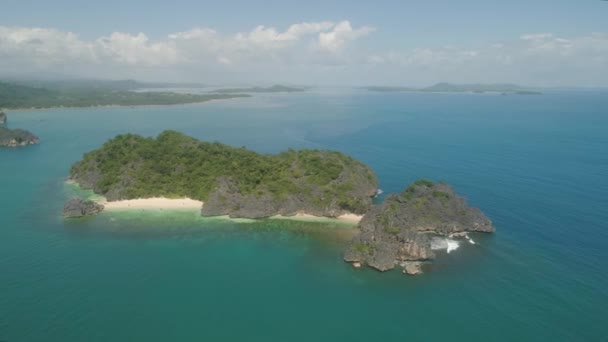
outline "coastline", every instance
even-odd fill
[[[101,105],[79,106],[59,106],[36,108],[32,107],[28,108],[2,108],[7,112],[15,113],[24,112],[32,112],[54,110],[63,110],[90,109],[113,108],[123,108],[127,107],[138,108],[150,108],[161,107],[178,106],[199,105],[204,104],[209,102],[222,101],[231,101],[241,99],[246,99],[253,96],[240,96],[238,97],[224,98],[212,99],[196,102],[191,102],[171,104],[151,104],[129,105],[111,104],[113,105]]]
[[[204,205],[203,201],[196,200],[189,198],[181,198],[175,199],[163,197],[140,198],[136,199],[113,201],[109,201],[104,197],[95,193],[91,190],[85,190],[81,188],[78,183],[73,180],[66,180],[65,183],[73,194],[74,196],[83,198],[95,202],[104,206],[104,210],[110,211],[132,211],[136,210],[145,211],[168,211],[179,210],[200,211]],[[351,213],[343,214],[336,217],[332,217],[318,216],[301,212],[299,212],[292,216],[274,215],[265,219],[277,219],[316,222],[330,221],[356,225],[360,222],[363,216]],[[239,221],[239,220],[256,221],[259,219],[231,218],[226,215],[215,217]]]
[[[335,217],[316,216],[314,215],[303,213],[298,213],[292,216],[276,215],[269,218],[272,219],[294,220],[303,221],[324,221],[322,220],[338,221],[352,224],[356,225],[360,222],[363,217],[363,215],[352,214],[352,213],[345,214]]]
[[[202,201],[194,200],[189,198],[175,199],[171,199],[163,197],[156,197],[152,198],[148,198],[127,200],[114,201],[100,200],[95,202],[104,205],[104,210],[165,210],[188,209],[200,210],[204,204]]]
[[[200,211],[204,204],[204,202],[187,198],[173,199],[162,197],[155,197],[151,198],[143,198],[127,200],[113,201],[108,201],[104,198],[93,200],[99,204],[104,205],[104,210],[110,211],[151,210],[155,211],[190,210]],[[268,218],[271,219],[283,219],[303,221],[338,221],[355,225],[359,223],[363,216],[350,213],[341,215],[337,217],[329,217],[319,216],[303,213],[297,213],[296,215],[290,216],[276,215]],[[239,220],[242,218],[230,218],[229,219]]]

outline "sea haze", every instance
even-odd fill
[[[608,247],[608,93],[589,91],[549,91],[537,96],[505,96],[487,94],[376,93],[349,89],[319,89],[293,94],[258,94],[251,98],[178,106],[93,108],[8,112],[10,125],[32,131],[40,137],[41,145],[0,151],[0,341],[177,341],[181,340],[314,341],[488,340],[497,341],[601,341],[608,338]],[[192,212],[160,214],[106,213],[92,219],[64,221],[60,210],[69,192],[64,182],[72,163],[116,134],[129,132],[153,136],[167,129],[180,130],[197,138],[245,147],[272,154],[288,148],[328,148],[348,153],[371,166],[377,173],[384,193],[397,192],[419,177],[446,181],[492,219],[498,231],[492,235],[471,235],[477,244],[462,243],[448,254],[440,250],[438,259],[422,276],[408,277],[397,271],[381,273],[368,269],[356,270],[341,260],[342,247],[354,231],[347,226],[271,220],[252,223],[202,218]]]

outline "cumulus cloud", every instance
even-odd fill
[[[150,66],[172,64],[176,63],[180,61],[179,53],[174,44],[163,42],[150,43],[148,37],[142,33],[135,35],[116,32],[107,37],[98,38],[93,45],[96,50],[96,56],[104,57],[115,62],[131,65],[146,65]]]
[[[366,35],[374,31],[375,29],[371,27],[365,26],[358,29],[353,29],[349,21],[342,21],[334,27],[332,31],[328,32],[323,32],[319,34],[319,46],[330,51],[336,51],[342,48],[345,43]]]
[[[0,26],[0,72],[39,71],[57,71],[78,76],[97,77],[188,80],[203,81],[225,81],[257,81],[271,82],[280,81],[327,83],[427,84],[438,81],[467,82],[513,82],[537,85],[564,85],[569,84],[608,85],[608,34],[602,33],[565,37],[546,32],[525,34],[508,41],[501,41],[485,46],[468,47],[455,45],[439,47],[423,46],[412,48],[393,46],[387,51],[369,51],[362,38],[374,33],[375,28],[368,26],[354,26],[349,21],[333,22],[298,22],[282,30],[260,25],[247,32],[224,34],[212,29],[203,27],[172,33],[160,39],[151,39],[144,33],[114,32],[96,39],[86,40],[74,33],[47,28],[9,27]]]
[[[337,51],[345,46],[347,42],[352,41],[372,31],[367,27],[353,29],[348,20],[339,23],[327,22],[305,22],[291,25],[284,31],[280,31],[273,27],[258,26],[248,32],[241,32],[231,35],[222,35],[210,28],[196,28],[186,31],[169,34],[164,40],[152,41],[143,33],[134,34],[118,32],[90,41],[83,40],[75,33],[44,28],[0,27],[0,68],[5,69],[14,67],[17,60],[21,66],[51,67],[55,65],[91,64],[95,65],[127,67],[167,67],[187,64],[242,65],[247,66],[266,60],[274,62],[288,62],[315,51],[306,42],[318,40],[322,47]]]

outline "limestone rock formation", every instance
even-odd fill
[[[410,275],[414,268],[410,262],[431,260],[435,258],[435,254],[431,248],[431,239],[432,235],[445,236],[453,236],[468,232],[494,232],[495,230],[491,222],[479,209],[468,206],[465,199],[457,195],[451,187],[444,183],[434,183],[424,180],[418,180],[399,195],[389,195],[383,203],[372,208],[363,218],[359,225],[360,231],[359,235],[355,237],[344,255],[345,261],[363,263],[382,271],[390,270],[400,263],[406,263],[410,269],[405,271]]]
[[[33,134],[25,130],[17,129],[12,130],[7,128],[3,126],[0,126],[0,147],[14,147],[30,145],[39,144],[39,138]]]
[[[67,218],[76,218],[86,216],[94,215],[99,213],[104,210],[104,206],[95,202],[87,200],[83,200],[79,198],[73,198],[65,204],[63,211],[63,215]]]

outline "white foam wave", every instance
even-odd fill
[[[449,253],[454,250],[458,249],[460,243],[454,240],[449,240],[448,238],[447,245],[447,253]]]
[[[431,241],[431,249],[436,250],[441,250],[445,249],[447,253],[449,253],[459,248],[460,244],[458,241],[452,239],[446,238],[437,237],[433,237]]]
[[[376,193],[374,197],[378,197],[380,195],[384,192],[382,189],[377,189]]]

